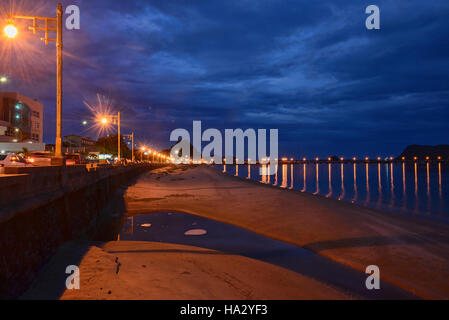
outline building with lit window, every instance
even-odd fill
[[[96,141],[90,138],[76,135],[67,135],[69,136],[64,136],[64,151],[67,152],[85,152],[96,151],[95,144],[96,146]]]
[[[31,151],[39,151],[44,150],[45,146],[43,143],[43,104],[34,99],[22,95],[18,93],[10,92],[0,92],[0,152],[16,152],[21,151],[25,148]]]

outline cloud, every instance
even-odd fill
[[[449,4],[442,0],[427,3],[416,0],[404,2],[376,1],[381,10],[381,31],[368,31],[365,27],[367,1],[222,1],[142,1],[73,0],[66,3],[79,5],[81,9],[81,31],[65,31],[64,109],[67,115],[83,114],[82,102],[98,93],[109,95],[127,109],[128,124],[142,138],[152,136],[160,146],[169,146],[169,131],[175,127],[190,128],[192,120],[204,120],[206,126],[220,128],[253,127],[280,128],[282,152],[326,155],[338,145],[342,153],[365,153],[398,152],[406,145],[426,140],[430,144],[443,141],[448,132],[449,56]],[[49,118],[54,114],[54,71],[33,75],[33,89],[27,84],[18,85],[19,90],[44,100]],[[78,123],[69,118],[64,129],[65,135],[80,130]],[[46,127],[46,137],[50,142],[55,134],[51,120]],[[54,1],[46,1],[40,11],[48,11]]]

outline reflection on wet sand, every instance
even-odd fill
[[[328,175],[329,187],[329,191],[327,195],[325,196],[327,197],[331,197],[333,192],[332,191],[332,167],[330,163],[328,166]]]
[[[270,165],[267,165],[266,169],[267,171],[266,170],[267,178],[267,184],[270,184],[271,178],[271,170]]]
[[[286,188],[287,186],[287,166],[288,165],[284,164],[282,166],[282,185],[279,187],[283,188]]]
[[[438,165],[439,169],[439,195],[441,201],[442,199],[442,182],[441,167],[441,161]]]
[[[303,167],[303,190],[302,188],[301,192],[306,192],[306,164],[304,164]]]
[[[415,211],[418,211],[419,206],[418,191],[418,166],[416,162],[414,165],[415,187]]]
[[[354,162],[353,169],[353,175],[354,189],[354,193],[353,202],[357,201],[358,197],[357,180],[356,165]]]
[[[275,181],[274,186],[277,186],[278,184],[278,166],[276,163],[275,170]]]
[[[407,206],[407,202],[406,185],[406,176],[405,167],[405,163],[402,164],[402,168],[403,186],[403,197],[402,201],[403,205],[402,204],[402,209],[405,210]]]
[[[434,163],[435,171],[431,171],[432,162],[425,162],[421,164],[417,162],[381,162],[372,163],[368,161],[361,163],[324,163],[304,163],[300,165],[290,164],[273,165],[272,185],[285,189],[294,189],[321,195],[328,198],[334,198],[351,202],[359,202],[384,209],[388,208],[394,210],[411,213],[439,213],[446,216],[448,212],[447,199],[443,192],[445,180],[444,163]],[[250,165],[235,166],[235,174],[248,179],[258,179],[261,183],[270,184],[269,166],[265,164],[256,167],[261,177],[255,175]],[[234,171],[223,166],[223,170],[234,176]],[[424,171],[424,164],[427,172],[418,172],[421,166]],[[365,180],[360,178],[360,175],[365,176]],[[402,179],[402,189],[399,184]],[[438,166],[438,179],[436,175]],[[435,172],[435,178],[431,175]],[[411,183],[415,185],[406,185]]]
[[[428,161],[427,164],[427,169],[426,167],[427,175],[427,193],[426,191],[427,198],[427,202],[426,200],[427,205],[427,209],[428,213],[430,212],[431,204],[430,184],[430,165]]]
[[[346,193],[344,183],[344,167],[342,162],[341,167],[341,194],[339,198],[339,200],[344,199]]]
[[[317,162],[316,167],[316,191],[313,193],[314,195],[319,194],[320,191],[319,186],[319,165]]]
[[[369,202],[370,200],[370,194],[369,177],[369,166],[367,162],[366,164],[366,202]]]
[[[391,206],[393,206],[395,202],[395,195],[394,188],[395,190],[394,181],[394,167],[392,162],[390,165],[390,172],[391,176],[390,180],[391,184],[391,200],[392,198]]]
[[[294,189],[294,168],[292,163],[291,165],[291,184],[289,189],[292,189],[290,190]]]
[[[132,216],[126,220],[131,221],[131,225],[130,228],[129,228],[125,230],[121,232],[127,234],[128,234],[132,236],[134,235],[134,216]],[[120,232],[117,236],[117,241],[120,241]]]
[[[382,200],[382,188],[381,171],[381,165],[382,164],[378,163],[378,204],[380,204]]]

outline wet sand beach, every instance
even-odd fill
[[[208,167],[180,168],[168,167],[144,174],[125,193],[126,215],[137,220],[143,215],[150,217],[135,224],[145,236],[129,238],[122,233],[120,240],[106,243],[71,243],[62,248],[42,273],[35,285],[23,298],[32,298],[47,291],[47,298],[55,298],[51,272],[63,265],[78,247],[83,252],[80,264],[82,289],[76,292],[60,289],[59,298],[66,299],[340,299],[365,298],[449,298],[449,226],[411,216],[397,215],[292,190],[286,190],[227,175]],[[365,270],[368,265],[377,265],[380,269],[383,290],[377,297],[363,292]],[[202,240],[188,240],[183,232],[192,223],[201,223],[208,234],[192,236]],[[173,220],[173,227],[169,217],[161,213],[186,213],[190,215],[181,222]],[[274,254],[257,254],[256,242],[263,242],[266,249],[275,248]],[[237,239],[246,240],[249,246],[243,247],[238,244],[232,247],[232,233]],[[169,226],[164,234],[163,225]]]

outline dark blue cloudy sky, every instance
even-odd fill
[[[408,144],[449,144],[449,2],[445,0],[302,1],[278,0],[206,0],[202,1],[146,0],[67,0],[63,5],[76,4],[81,8],[81,31],[65,31],[64,134],[75,133],[96,136],[82,127],[81,121],[89,116],[83,101],[94,103],[96,93],[110,97],[123,112],[125,131],[134,130],[139,139],[160,148],[168,147],[170,131],[177,128],[191,128],[193,120],[203,120],[203,128],[278,128],[280,135],[280,154],[287,156],[326,156],[334,154],[347,157],[358,156],[397,155]],[[12,78],[6,90],[18,91],[39,99],[45,104],[45,137],[48,143],[53,141],[55,129],[55,51],[53,46],[46,47],[31,35],[27,40],[26,54],[15,58],[23,62],[19,65],[12,64],[2,47],[0,67]],[[54,14],[57,1],[19,1],[1,0],[2,13],[9,8],[11,2],[27,14],[33,9],[44,15]],[[381,30],[368,31],[365,27],[365,8],[372,3],[381,8]]]

